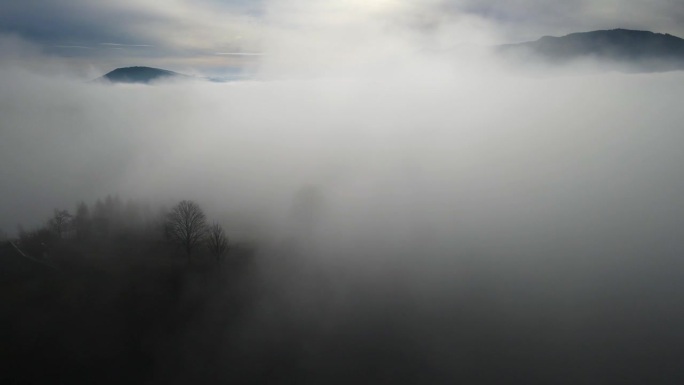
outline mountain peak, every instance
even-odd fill
[[[150,67],[140,66],[135,66],[131,67],[126,67],[118,68],[109,72],[101,77],[100,80],[106,80],[115,83],[142,83],[147,84],[153,81],[169,78],[180,77],[187,77],[187,76],[168,70]]]

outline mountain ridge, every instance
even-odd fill
[[[573,33],[560,37],[544,36],[535,41],[497,46],[497,52],[508,58],[521,59],[532,57],[553,65],[560,65],[575,62],[579,60],[597,60],[615,67],[632,72],[656,72],[678,70],[684,69],[684,39],[665,33],[618,28],[616,29]]]
[[[510,62],[528,64],[530,58],[542,63],[557,67],[584,61],[595,61],[601,64],[601,69],[613,69],[625,72],[660,72],[684,70],[684,39],[667,33],[658,33],[650,31],[617,28],[615,29],[572,33],[562,36],[543,36],[534,41],[500,45],[495,47],[495,51]],[[222,82],[226,79],[199,78],[159,68],[139,66],[117,68],[95,80],[116,83],[136,83],[149,84],[158,80],[173,79],[202,79],[214,82]]]

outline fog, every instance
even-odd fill
[[[681,345],[681,284],[684,218],[682,164],[684,75],[679,72],[648,74],[574,71],[529,73],[510,70],[483,49],[443,47],[443,30],[426,34],[365,21],[348,34],[331,27],[277,30],[252,80],[218,84],[195,81],[159,83],[151,86],[98,84],[77,77],[5,63],[0,69],[0,227],[11,234],[20,223],[29,228],[43,223],[54,208],[66,208],[113,193],[167,206],[191,198],[223,223],[230,238],[257,240],[263,277],[279,298],[260,301],[244,319],[238,332],[253,356],[276,333],[312,328],[315,336],[296,360],[307,373],[336,373],[325,357],[361,362],[372,356],[392,361],[397,351],[416,368],[428,368],[432,381],[446,374],[492,380],[494,375],[530,376],[525,364],[539,364],[537,378],[601,382],[622,371],[632,379],[676,379],[676,344]],[[345,355],[330,340],[361,346],[367,336],[386,342]],[[497,40],[475,19],[461,27],[486,41]],[[284,315],[293,329],[278,329],[274,315]],[[480,370],[486,361],[494,364],[492,371]],[[432,49],[418,49],[428,40]]]
[[[315,187],[323,199],[318,228],[356,236],[368,233],[424,233],[444,237],[480,234],[496,240],[534,231],[582,231],[593,225],[607,232],[629,231],[650,236],[678,231],[678,194],[683,186],[677,177],[682,159],[679,149],[680,73],[640,75],[606,74],[533,78],[501,74],[458,73],[434,68],[427,73],[402,73],[370,78],[329,78],[238,82],[226,84],[184,83],[154,85],[103,85],[43,77],[16,69],[3,71],[2,119],[3,229],[11,232],[17,224],[36,225],[55,207],[70,207],[82,199],[88,201],[112,193],[166,203],[188,196],[215,209],[257,211],[274,224],[285,216],[299,189]]]

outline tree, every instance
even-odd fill
[[[228,240],[222,227],[219,224],[215,223],[208,228],[206,239],[206,244],[211,254],[215,256],[217,262],[221,262],[221,258],[228,248]]]
[[[76,232],[76,236],[81,239],[89,238],[90,232],[90,222],[91,218],[90,215],[90,211],[86,203],[82,201],[77,205],[76,213],[73,219],[73,226]]]
[[[172,208],[172,210],[167,216],[165,224],[165,234],[171,241],[181,245],[189,256],[194,248],[203,241],[207,228],[205,215],[199,206],[194,201],[184,200]]]
[[[54,212],[53,217],[48,221],[48,225],[52,231],[54,231],[58,238],[62,238],[64,232],[68,231],[72,223],[73,216],[66,210],[61,210],[55,209]]]

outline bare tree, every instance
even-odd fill
[[[207,228],[205,215],[199,206],[194,201],[183,200],[171,209],[173,210],[168,214],[165,225],[165,232],[167,237],[172,241],[181,245],[190,257],[192,251],[197,245],[201,243],[206,233]]]
[[[48,222],[50,229],[56,233],[57,237],[61,239],[64,233],[69,230],[72,223],[73,216],[66,210],[61,210],[55,209],[53,216]]]
[[[222,227],[219,224],[215,223],[210,226],[207,233],[206,242],[207,247],[212,255],[214,255],[216,259],[220,264],[221,258],[228,249],[228,240]]]

